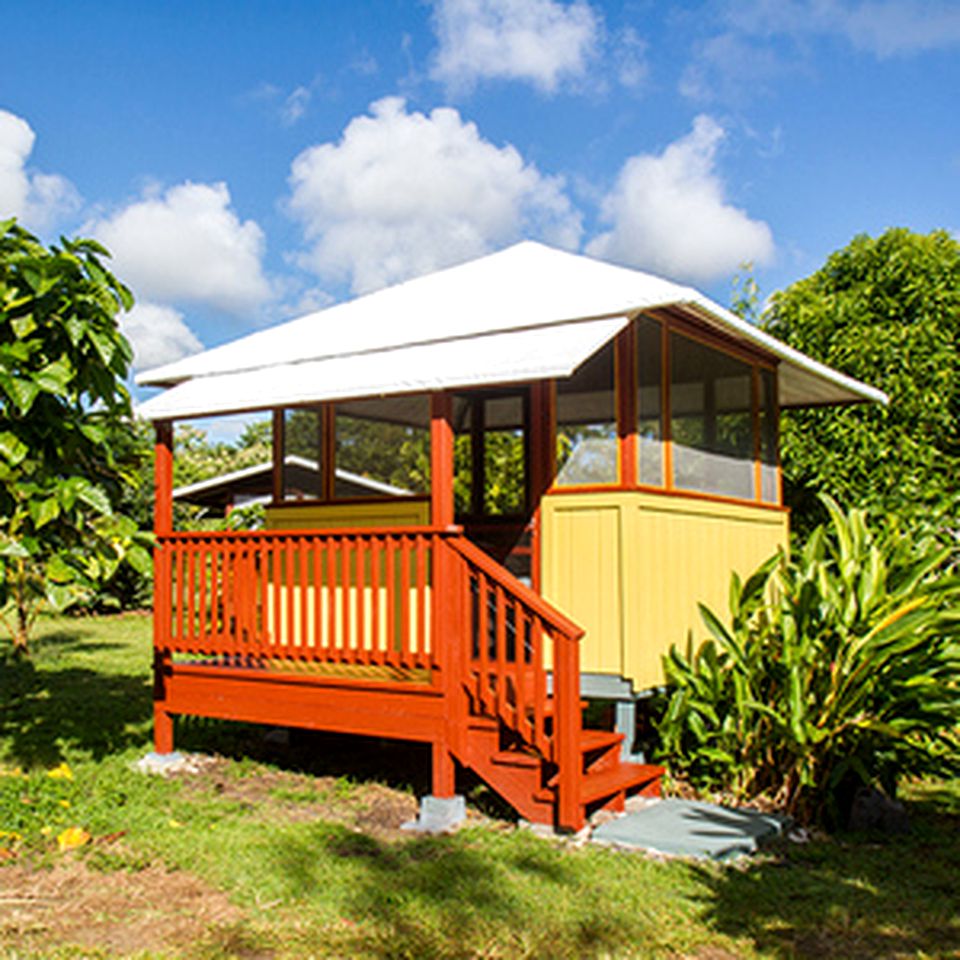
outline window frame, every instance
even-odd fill
[[[394,502],[399,500],[404,502],[431,501],[431,492],[413,493],[403,495],[377,494],[361,497],[339,497],[335,496],[336,472],[336,439],[335,426],[337,401],[323,401],[309,404],[293,404],[273,409],[273,427],[272,431],[273,465],[272,498],[269,507],[306,507]],[[284,463],[286,452],[285,422],[286,412],[294,410],[304,410],[319,413],[321,421],[321,459],[322,493],[321,497],[285,499]],[[429,399],[431,393],[417,392],[414,396],[423,395]]]
[[[684,497],[784,511],[780,443],[780,408],[777,394],[778,361],[769,354],[727,337],[668,307],[639,313],[615,339],[615,384],[618,425],[618,478],[616,484],[558,485],[553,474],[547,491],[550,495],[601,492],[636,491]],[[753,496],[749,498],[677,487],[675,480],[675,461],[671,425],[672,414],[670,338],[679,335],[746,364],[750,369],[750,410],[752,441]],[[660,432],[662,451],[661,484],[639,482],[639,457],[637,323],[641,318],[657,322],[660,328]],[[776,500],[763,500],[763,439],[761,435],[762,370],[772,375],[773,395],[773,443],[776,474]],[[550,403],[554,413],[553,434],[555,443],[557,382],[550,381]]]

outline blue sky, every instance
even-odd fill
[[[811,272],[855,234],[898,226],[960,230],[960,1],[952,0],[725,0],[679,3],[536,0],[358,0],[354,2],[21,2],[1,1],[5,53],[0,70],[0,216],[15,214],[47,240],[62,233],[95,235],[115,253],[114,270],[133,287],[139,305],[124,323],[143,369],[355,294],[532,237],[692,283],[726,304],[739,262],[752,260],[764,295]]]

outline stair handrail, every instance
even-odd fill
[[[581,802],[582,758],[580,751],[582,728],[579,663],[579,642],[585,631],[469,540],[462,535],[449,538],[446,543],[468,563],[477,568],[539,617],[555,632],[553,656],[553,694],[555,705],[553,725],[554,751],[553,759],[557,766],[557,800],[556,815],[558,825],[576,829],[583,821],[583,806]],[[461,662],[457,669],[464,670]]]
[[[519,599],[539,616],[570,641],[579,641],[583,637],[585,630],[566,616],[518,578],[463,535],[451,537],[448,542],[452,548]]]

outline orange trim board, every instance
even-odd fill
[[[628,487],[622,485],[601,485],[570,487],[552,487],[546,492],[549,496],[599,493],[642,493],[666,498],[689,499],[749,508],[754,508],[783,513],[789,513],[789,508],[784,505],[749,499],[743,499],[676,488],[668,489],[657,487],[638,485],[634,487]]]
[[[236,721],[293,726],[316,730],[434,743],[443,718],[444,700],[431,688],[392,690],[379,685],[374,690],[356,684],[308,683],[283,682],[275,674],[268,677],[242,674],[227,676],[194,668],[185,669],[174,666],[164,681],[165,695],[155,706],[168,714],[196,715]]]

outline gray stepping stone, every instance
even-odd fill
[[[783,832],[789,823],[785,817],[749,810],[730,808],[704,802],[675,799],[665,799],[602,824],[593,831],[592,840],[625,847],[645,849],[667,855],[723,860],[756,852],[761,843]]]

